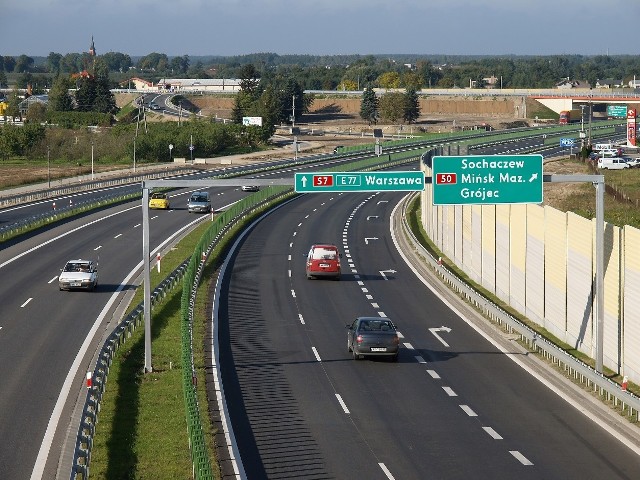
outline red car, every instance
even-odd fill
[[[312,245],[307,255],[306,268],[306,274],[308,279],[319,277],[328,277],[339,280],[341,275],[341,270],[340,259],[342,256],[337,247],[331,244],[318,244]]]

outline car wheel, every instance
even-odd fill
[[[348,352],[352,352],[351,343],[350,345],[349,339],[347,342]]]

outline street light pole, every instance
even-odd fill
[[[50,189],[51,184],[50,183],[50,148],[51,147],[47,146],[47,164],[48,168],[47,170],[48,186]]]
[[[136,171],[136,139],[134,136],[133,143],[133,168],[134,174]]]
[[[92,182],[94,179],[94,144],[92,140],[91,145],[91,176]]]

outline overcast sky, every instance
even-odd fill
[[[217,55],[225,56],[259,53],[331,55],[346,54],[553,55],[559,54],[604,55],[638,54],[640,50],[640,2],[634,0],[294,0],[0,0],[0,55],[46,56],[51,52],[63,54],[87,51],[93,35],[97,53],[119,52],[134,56],[143,56],[153,52],[188,56]]]

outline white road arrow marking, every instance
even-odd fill
[[[443,327],[434,328],[430,328],[429,330],[444,346],[449,347],[449,345],[440,336],[437,332],[439,332],[443,331],[448,333],[452,330],[448,327],[442,326]]]
[[[378,238],[376,237],[365,237],[365,244],[369,245],[369,240],[378,240]]]
[[[377,204],[384,203],[388,203],[388,201],[386,200],[381,200],[377,202]]]
[[[388,270],[384,271],[379,271],[379,272],[386,282],[388,280],[387,276],[384,274],[391,274],[398,273],[394,270]]]
[[[376,216],[372,215],[370,216],[368,216],[366,217],[367,221],[373,218],[376,219],[380,217],[376,215],[374,215]]]

